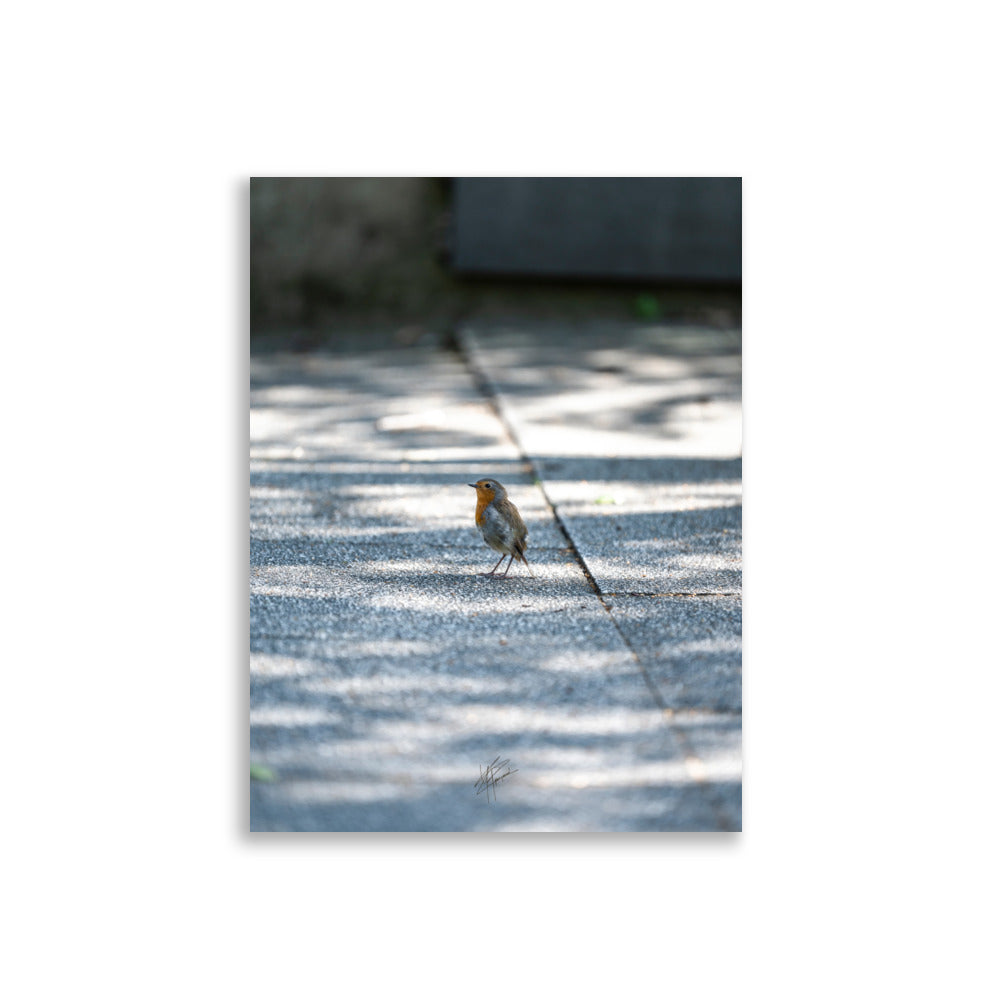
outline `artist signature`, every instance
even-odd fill
[[[480,765],[480,778],[475,784],[477,796],[485,790],[489,801],[491,790],[493,795],[493,801],[496,802],[496,785],[519,769],[509,767],[509,759],[500,760],[499,754],[485,769]]]

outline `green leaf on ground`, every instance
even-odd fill
[[[662,310],[657,296],[645,293],[637,296],[634,302],[634,307],[636,315],[640,318],[648,320],[659,319],[662,315]]]
[[[273,782],[275,779],[273,772],[265,766],[250,763],[250,779],[265,782]]]
[[[617,504],[620,502],[614,496],[608,495],[601,495],[594,500],[594,504]]]

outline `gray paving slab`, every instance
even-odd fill
[[[741,360],[738,331],[644,324],[523,326],[478,322],[462,331],[468,357],[544,486],[545,492],[631,647],[656,686],[660,702],[681,726],[682,717],[690,723],[681,736],[716,788],[733,829],[741,824],[742,564]]]
[[[545,486],[545,490],[600,588],[608,593],[630,588],[651,593],[737,593],[741,587],[742,479],[741,444],[741,363],[738,338],[733,332],[681,327],[597,323],[587,326],[526,330],[501,324],[470,325],[462,334],[470,359],[496,397],[505,419]]]
[[[484,394],[475,372],[454,352],[389,346],[324,354],[251,357],[250,762],[272,770],[274,782],[251,781],[251,829],[258,831],[602,831],[739,830],[739,726],[717,712],[707,694],[696,726],[676,683],[681,674],[706,682],[705,649],[681,633],[664,635],[653,617],[594,591],[548,502],[548,482],[534,482],[533,469]],[[516,565],[505,580],[480,575],[495,562],[472,523],[474,496],[465,484],[485,474],[504,480],[527,521],[534,579]],[[739,588],[732,566],[712,563],[737,551],[722,541],[736,523],[719,514],[705,526],[698,553],[682,550],[698,534],[679,521],[649,529],[704,588]],[[660,482],[648,477],[660,496],[623,497],[637,518],[684,512],[683,480]],[[597,560],[603,545],[615,560],[613,522],[582,498],[572,519]],[[500,754],[517,768],[489,801],[474,788],[481,769]],[[622,601],[642,587],[641,566],[659,569],[658,557],[637,552],[621,580]],[[734,500],[726,477],[701,477],[703,492]],[[602,482],[623,485],[619,470],[605,471]]]
[[[252,602],[251,663],[251,753],[282,776],[279,785],[257,787],[256,828],[429,830],[578,829],[628,829],[643,802],[613,813],[622,796],[642,801],[647,772],[676,785],[694,784],[681,745],[673,737],[614,626],[578,571],[534,588],[457,573],[445,582],[429,577],[386,579],[378,565],[365,565],[333,577],[325,568],[311,574],[312,590],[304,589],[297,573],[270,576]],[[499,754],[511,759],[519,770],[489,804],[474,792],[479,768]],[[359,800],[382,803],[359,826]],[[565,799],[558,809],[553,808],[552,792]]]
[[[604,592],[685,593],[739,593],[741,588],[741,546],[742,524],[739,481],[730,478],[676,483],[637,482],[625,473],[619,479],[584,477],[552,483],[550,490],[560,517],[585,560],[589,570]],[[592,473],[595,462],[587,462],[585,469],[575,462],[575,470]],[[726,476],[739,475],[738,467],[726,469]]]
[[[688,710],[671,714],[674,734],[689,750],[693,767],[698,779],[708,784],[711,789],[713,806],[720,817],[721,829],[742,830],[742,716],[738,714]]]
[[[665,598],[615,595],[607,600],[612,614],[655,682],[663,702],[671,710],[694,709],[739,714],[742,708],[742,603],[740,597],[726,596]]]

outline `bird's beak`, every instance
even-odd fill
[[[471,487],[476,488],[476,484],[474,483],[473,483],[466,484]]]

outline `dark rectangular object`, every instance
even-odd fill
[[[741,280],[742,240],[741,178],[456,178],[454,185],[454,228],[453,265],[458,272],[470,274],[661,281],[706,281],[737,282]]]

